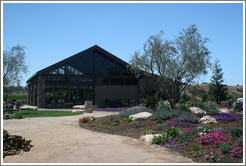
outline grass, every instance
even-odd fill
[[[17,100],[27,100],[27,96],[8,96],[8,99],[6,100],[12,100],[10,101]]]
[[[23,117],[23,118],[32,117],[51,117],[66,116],[81,115],[83,114],[81,112],[77,112],[61,111],[43,111],[27,110],[21,110],[20,112]]]

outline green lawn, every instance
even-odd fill
[[[12,95],[8,96],[8,99],[6,100],[13,100],[11,101],[16,100],[27,100],[27,96],[10,96]]]
[[[65,116],[81,115],[83,114],[81,112],[77,112],[61,111],[44,111],[28,110],[21,110],[20,112],[23,117],[23,118],[32,117],[50,117]]]

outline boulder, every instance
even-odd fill
[[[152,144],[152,143],[154,136],[159,137],[157,136],[161,136],[161,134],[146,134],[148,135],[144,135],[139,138],[142,142],[143,140],[145,144],[148,145]]]
[[[139,120],[142,119],[140,120],[144,119],[148,119],[152,114],[148,112],[139,112],[141,113],[134,114],[129,116],[129,118],[133,120],[133,121],[135,120]]]
[[[210,116],[203,116],[199,121],[199,123],[203,124],[214,123],[218,123],[216,119]]]
[[[37,106],[23,105],[24,106],[20,106],[19,109],[22,110],[37,110]]]
[[[189,108],[192,113],[197,114],[201,113],[206,114],[206,112],[201,109],[197,107],[191,107]]]
[[[72,110],[72,112],[85,112],[85,110],[83,109],[76,109]]]
[[[76,105],[72,107],[75,109],[84,109],[86,107],[83,105]]]

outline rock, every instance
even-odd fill
[[[85,110],[83,109],[76,109],[72,110],[72,112],[85,112]]]
[[[152,115],[152,114],[148,112],[139,112],[141,113],[134,114],[129,116],[130,119],[134,120],[147,119]]]
[[[19,109],[22,110],[37,110],[37,106],[23,105],[22,107],[21,105]]]
[[[203,124],[214,123],[218,123],[216,119],[210,116],[203,116],[199,121],[199,123]]]
[[[83,105],[76,105],[72,107],[75,109],[85,109],[85,106]]]
[[[161,134],[146,134],[148,135],[144,135],[139,138],[142,142],[143,140],[145,144],[148,145],[152,144],[152,143],[154,136],[159,137],[157,136],[161,136]]]
[[[197,114],[201,113],[206,114],[206,112],[201,109],[197,107],[191,107],[189,108],[192,113]]]

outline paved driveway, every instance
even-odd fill
[[[102,113],[95,113],[91,114],[87,113],[77,116],[60,117],[38,118],[27,118],[19,120],[3,120],[3,128],[7,130],[11,134],[19,135],[29,140],[32,140],[32,144],[34,145],[29,152],[24,152],[19,155],[5,157],[3,161],[5,163],[190,163],[192,160],[181,156],[175,153],[170,152],[161,147],[153,145],[144,145],[143,142],[127,137],[94,132],[80,128],[78,124],[78,119],[83,116],[92,115],[96,117],[104,116],[107,114],[100,112]]]

